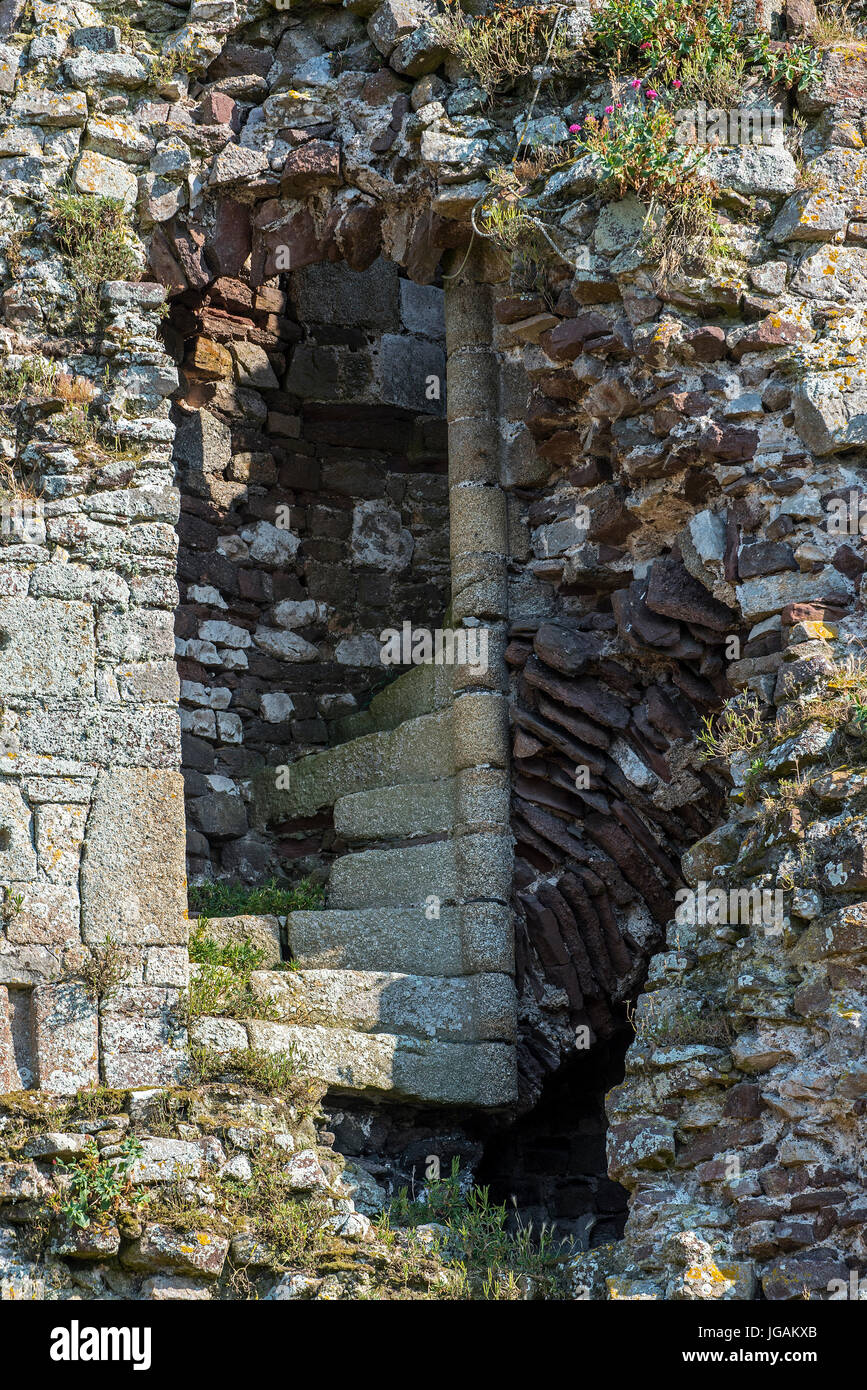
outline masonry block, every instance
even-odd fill
[[[83,937],[89,944],[100,944],[109,933],[122,945],[184,945],[187,933],[186,908],[185,833],[182,780],[179,773],[131,768],[113,768],[100,772],[88,821],[81,877]]]
[[[99,1083],[98,1055],[99,1039],[97,1006],[82,984],[75,981],[59,981],[39,986],[33,991],[31,1020],[33,1056],[38,1088],[61,1094],[75,1094],[78,1090]]]

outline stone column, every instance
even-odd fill
[[[457,277],[446,281],[446,314],[452,622],[478,631],[478,653],[487,657],[454,668],[454,751],[456,775],[455,833],[461,898],[464,905],[464,948],[468,968],[504,968],[513,970],[513,928],[510,901],[513,867],[513,843],[509,825],[508,679],[504,657],[508,611],[506,500],[498,481],[497,363],[491,345],[491,286],[480,282],[469,262]]]

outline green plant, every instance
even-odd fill
[[[61,1216],[72,1226],[86,1228],[92,1224],[105,1225],[125,1207],[142,1204],[145,1194],[136,1192],[131,1176],[131,1170],[143,1151],[141,1143],[133,1137],[127,1137],[120,1146],[120,1154],[110,1159],[101,1158],[96,1143],[90,1143],[82,1156],[69,1163],[59,1159],[54,1160],[55,1170],[67,1176],[60,1189],[49,1196],[49,1205],[52,1211]]]
[[[694,1003],[662,1015],[648,1014],[639,1022],[634,1022],[634,1012],[628,1017],[636,1032],[636,1042],[667,1047],[702,1045],[724,1048],[729,1048],[736,1037],[729,1017],[725,1011],[715,1006],[703,1009]]]
[[[54,237],[66,262],[77,293],[79,325],[84,332],[93,332],[102,321],[99,293],[103,281],[132,279],[138,275],[138,268],[124,206],[120,199],[58,191],[53,193],[48,210],[48,217]]]
[[[21,252],[25,234],[22,230],[8,234],[3,251],[9,270],[14,279],[19,279],[22,271],[22,259]]]
[[[507,195],[495,197],[484,203],[478,214],[478,225],[481,232],[492,239],[509,252],[516,253],[524,259],[538,264],[548,258],[549,250],[539,229],[538,221],[523,209],[518,198]]]
[[[759,66],[769,81],[802,91],[806,90],[818,80],[821,70],[819,56],[813,48],[805,46],[784,45],[772,48],[768,35],[760,34],[749,39],[748,53],[750,61]]]
[[[769,80],[804,89],[818,77],[819,65],[816,53],[809,46],[785,44],[771,47],[767,36],[744,36],[741,25],[732,21],[732,0],[609,0],[594,13],[592,38],[597,55],[614,71],[625,69],[655,76],[667,84],[676,81],[689,87],[690,99],[699,99],[696,89],[705,86],[712,91],[719,75],[723,91],[731,89],[731,83],[741,65],[758,67]]]
[[[715,213],[711,188],[694,180],[695,171],[704,153],[676,142],[676,122],[671,109],[658,100],[658,94],[651,88],[643,105],[628,111],[611,104],[602,119],[587,117],[581,137],[582,151],[591,155],[609,191],[619,198],[630,191],[647,204],[648,210],[640,245],[648,260],[656,262],[658,280],[669,280],[685,266],[694,265],[699,272],[731,257]]]
[[[233,1050],[224,1055],[204,1046],[195,1046],[190,1049],[190,1062],[192,1077],[196,1085],[235,1076],[264,1094],[283,1094],[290,1091],[295,1099],[314,1095],[316,1084],[314,1078],[308,1080],[301,1075],[306,1060],[300,1050],[293,1044],[289,1044],[283,1053],[275,1054],[266,1053],[254,1048]]]
[[[791,834],[799,834],[802,816],[806,805],[813,801],[812,779],[799,773],[799,769],[796,778],[781,778],[762,800],[759,823],[765,836],[772,827],[779,832],[788,819],[788,829]]]
[[[121,32],[121,38],[124,43],[132,44],[136,38],[142,36],[142,31],[136,29],[128,12],[120,6],[115,6],[102,12],[102,23],[107,26],[111,26],[119,28]]]
[[[204,62],[202,55],[195,43],[189,41],[182,46],[163,54],[152,57],[148,64],[148,74],[149,82],[158,88],[168,82],[179,73],[193,74],[202,69]]]
[[[618,197],[631,190],[640,200],[674,206],[692,191],[689,181],[699,159],[696,151],[674,144],[675,121],[671,111],[654,98],[633,109],[624,110],[614,105],[608,107],[603,119],[587,116],[581,138],[582,152],[592,156],[602,178]]]
[[[707,273],[738,260],[737,252],[728,243],[714,208],[712,192],[706,185],[697,186],[688,184],[684,187],[682,199],[664,210],[661,221],[647,231],[643,245],[643,254],[656,263],[655,280],[658,286],[672,279],[683,270],[699,274]]]
[[[865,18],[863,0],[858,4],[854,4],[852,0],[818,0],[817,8],[818,14],[817,21],[810,27],[809,38],[814,45],[857,41],[863,37]]]
[[[137,463],[147,453],[142,447],[123,442],[117,434],[112,432],[110,426],[92,415],[89,402],[82,404],[73,404],[51,418],[51,427],[55,434],[65,442],[88,451],[94,463],[124,460]]]
[[[5,887],[3,901],[4,909],[4,915],[8,918],[19,914],[23,908],[24,898],[22,893],[13,893],[10,887]]]
[[[862,656],[849,656],[837,665],[825,682],[827,689],[836,693],[847,694],[855,701],[867,702],[867,659]]]
[[[558,1289],[561,1263],[570,1248],[569,1242],[556,1242],[547,1226],[535,1231],[531,1226],[519,1224],[512,1230],[506,1205],[491,1203],[489,1188],[469,1185],[460,1173],[459,1159],[453,1159],[449,1175],[427,1182],[422,1200],[412,1200],[406,1188],[400,1191],[378,1223],[380,1234],[387,1237],[395,1227],[410,1228],[434,1222],[446,1228],[452,1279],[449,1297],[500,1299],[524,1298],[529,1284],[536,1293],[553,1297]]]
[[[495,242],[514,257],[512,270],[513,278],[522,278],[535,288],[543,289],[545,269],[559,262],[569,263],[567,255],[556,242],[557,228],[547,224],[527,205],[532,183],[557,169],[567,167],[573,160],[573,151],[562,148],[539,145],[524,157],[508,165],[499,165],[488,171],[492,190],[472,212],[472,224],[476,233]]]
[[[215,917],[245,915],[284,915],[295,910],[314,910],[324,903],[324,889],[308,877],[294,885],[279,885],[274,878],[262,887],[251,888],[241,884],[218,881],[189,888],[189,908],[192,913]]]
[[[16,403],[27,397],[46,398],[53,394],[58,372],[57,364],[51,360],[38,356],[22,358],[17,367],[4,366],[0,367],[0,399],[5,403]]]
[[[697,741],[705,759],[720,757],[729,758],[752,749],[762,742],[767,732],[762,719],[761,706],[754,695],[736,696],[725,704],[723,708],[715,717],[709,716],[702,719],[702,727],[697,737]]]
[[[691,107],[703,100],[709,108],[728,108],[737,106],[743,94],[748,64],[745,56],[741,51],[731,52],[714,57],[706,40],[698,40],[694,46],[680,61],[678,71],[680,86],[678,100],[680,107]]]
[[[510,86],[548,60],[560,73],[574,67],[582,50],[566,24],[559,24],[561,7],[557,5],[520,5],[516,3],[498,3],[485,15],[469,16],[461,9],[459,0],[445,0],[445,11],[428,22],[443,46],[467,65],[488,94]]]
[[[107,933],[101,945],[91,947],[87,957],[79,972],[88,993],[94,1000],[100,1002],[111,997],[115,993],[125,977],[127,968],[123,951],[119,943],[111,934]]]
[[[188,1017],[211,1016],[240,1018],[266,1018],[277,1016],[269,998],[262,998],[252,987],[251,974],[261,967],[264,953],[245,940],[220,943],[206,933],[206,919],[201,918],[191,937],[189,947],[190,961],[199,968],[192,973],[186,1002]]]
[[[75,1098],[75,1111],[89,1119],[95,1119],[119,1113],[123,1108],[126,1096],[124,1091],[96,1085],[78,1091]]]
[[[754,804],[758,797],[766,767],[766,761],[764,757],[758,757],[751,763],[744,780],[744,796],[748,804]]]
[[[201,916],[189,940],[189,957],[191,962],[205,966],[230,969],[240,977],[249,977],[251,972],[260,968],[264,954],[262,950],[255,948],[248,940],[238,940],[219,943],[207,934],[207,917]]]
[[[650,71],[664,71],[676,78],[678,65],[700,46],[710,67],[737,52],[738,36],[730,20],[731,0],[713,0],[709,5],[703,0],[609,0],[594,13],[592,38],[597,52],[616,69],[627,67]]]

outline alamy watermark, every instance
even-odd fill
[[[836,497],[829,499],[826,505],[827,518],[826,529],[831,536],[867,536],[867,495],[861,493],[856,489],[851,489],[846,497]]]
[[[677,109],[674,113],[675,128],[674,139],[678,145],[738,146],[743,145],[778,145],[782,142],[784,127],[784,111],[779,107],[721,108],[708,108],[705,102],[699,101],[694,107]]]
[[[778,935],[782,933],[784,922],[784,895],[782,889],[727,889],[710,886],[702,879],[696,888],[680,888],[675,893],[676,906],[675,919],[679,925],[757,925],[764,927],[766,935]]]
[[[424,664],[469,666],[474,671],[484,673],[488,671],[488,628],[483,626],[453,629],[436,629],[414,628],[411,622],[405,620],[400,630],[393,628],[384,629],[379,636],[381,647],[380,658],[383,665],[417,665]]]
[[[150,1327],[108,1327],[83,1326],[74,1318],[68,1327],[56,1326],[51,1333],[50,1360],[57,1362],[130,1362],[134,1371],[147,1370],[151,1367],[152,1352],[151,1347],[152,1334]]]
[[[44,507],[40,500],[7,499],[0,504],[0,537],[10,537],[20,541],[41,544],[45,537]]]
[[[860,1278],[858,1269],[851,1269],[849,1273],[848,1281],[838,1278],[831,1279],[826,1286],[830,1296],[829,1301],[860,1301],[867,1300],[867,1277]]]

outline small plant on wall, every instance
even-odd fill
[[[804,89],[818,77],[819,64],[815,50],[807,45],[771,44],[765,36],[748,36],[732,17],[732,0],[635,0],[609,0],[594,13],[591,41],[597,60],[616,73],[630,69],[643,76],[655,75],[661,83],[682,82],[687,73],[695,82],[720,70],[752,66],[767,79]],[[695,93],[684,88],[684,99],[694,99]]]
[[[70,1226],[85,1229],[92,1225],[105,1226],[125,1208],[141,1205],[145,1199],[144,1194],[135,1190],[131,1171],[144,1150],[139,1141],[131,1137],[123,1141],[117,1155],[110,1159],[102,1158],[95,1143],[90,1144],[82,1155],[68,1163],[60,1159],[54,1160],[54,1168],[59,1180],[59,1190],[49,1196],[49,1205],[52,1211],[63,1218]]]
[[[561,75],[576,66],[583,48],[567,24],[561,22],[562,5],[520,5],[512,3],[497,4],[486,15],[474,17],[465,14],[457,0],[446,0],[445,12],[431,20],[431,26],[439,40],[447,50],[464,61],[489,96],[497,91],[510,88],[520,79],[531,74],[539,64],[550,62]]]
[[[54,194],[48,213],[52,232],[66,263],[77,293],[79,327],[86,333],[92,333],[99,327],[102,318],[99,297],[101,282],[137,278],[138,266],[124,206],[120,199],[86,195],[67,191]]]

